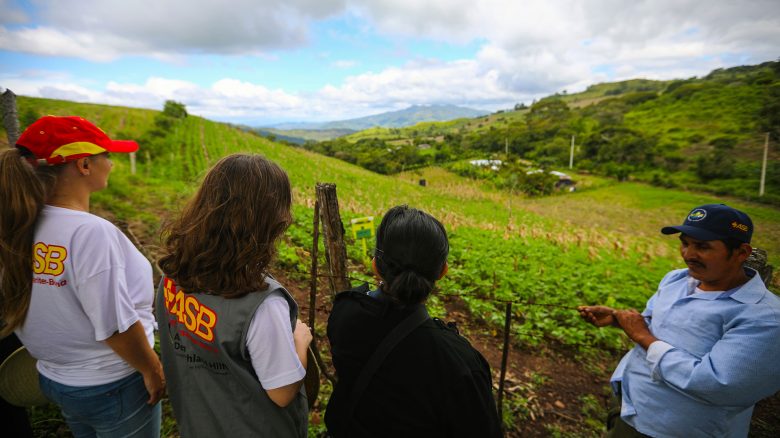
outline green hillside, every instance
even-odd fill
[[[486,116],[438,123],[427,123],[399,129],[374,128],[329,141],[306,145],[309,149],[353,163],[381,173],[391,174],[413,167],[479,158],[502,159],[509,164],[519,159],[534,161],[536,167],[559,170],[568,166],[571,141],[575,139],[574,170],[604,175],[623,180],[645,181],[663,187],[676,187],[736,196],[780,206],[780,149],[777,145],[780,138],[780,62],[767,62],[759,65],[715,70],[705,77],[671,81],[633,80],[592,85],[585,92],[570,94],[560,93],[544,98],[527,108],[522,105]],[[761,162],[766,132],[773,133],[768,163],[765,197],[758,197]],[[515,166],[497,179],[521,178],[527,168]]]
[[[515,301],[512,330],[513,348],[542,355],[550,349],[566,352],[568,360],[583,360],[594,369],[606,369],[627,344],[625,338],[607,330],[594,330],[581,322],[572,307],[584,303],[599,303],[640,308],[665,272],[681,265],[676,254],[676,239],[658,233],[661,225],[679,223],[690,208],[701,203],[724,202],[750,212],[756,224],[755,245],[769,250],[771,264],[780,265],[780,211],[774,207],[738,200],[592,176],[582,176],[584,190],[569,195],[532,199],[511,195],[488,182],[464,178],[436,166],[390,176],[377,174],[344,161],[276,143],[262,137],[195,116],[177,117],[154,111],[18,97],[18,105],[23,121],[40,114],[79,115],[95,122],[114,137],[136,139],[140,142],[136,175],[130,175],[129,157],[117,155],[108,190],[95,194],[94,209],[111,219],[127,221],[146,247],[154,254],[160,225],[195,188],[204,171],[220,157],[235,152],[261,153],[286,168],[293,185],[295,221],[281,246],[275,268],[294,281],[307,280],[315,182],[336,182],[343,219],[371,215],[378,218],[391,206],[404,203],[427,210],[443,222],[451,236],[450,272],[440,284],[439,293],[428,303],[431,313],[447,319],[456,317],[453,306],[468,314],[465,334],[490,338],[503,329],[504,301]],[[531,420],[529,394],[520,389],[508,399],[505,421],[511,429]],[[577,436],[597,436],[596,423],[571,424],[552,417],[545,420],[552,428]],[[348,241],[351,276],[371,280],[361,248]],[[583,409],[574,414],[581,418],[598,418],[602,413]],[[538,385],[558,377],[535,374],[531,381]],[[418,179],[426,179],[427,187],[418,186]]]
[[[280,140],[284,140],[290,143],[302,144],[308,141],[323,141],[351,134],[355,130],[347,129],[287,129],[287,130],[271,128],[250,128],[268,137],[272,135]]]

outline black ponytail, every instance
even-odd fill
[[[386,293],[398,302],[404,304],[411,304],[421,302],[425,300],[433,289],[434,281],[427,279],[411,270],[406,270],[394,277],[392,282],[388,287]]]
[[[390,209],[384,216],[377,232],[376,249],[376,261],[377,269],[385,284],[381,290],[394,301],[403,305],[408,305],[423,302],[431,293],[445,266],[449,249],[448,239],[443,224],[425,212],[403,205]]]

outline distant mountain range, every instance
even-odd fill
[[[374,127],[399,128],[413,125],[421,122],[432,121],[446,121],[461,118],[472,118],[490,113],[487,111],[483,111],[452,105],[414,105],[406,109],[353,119],[318,123],[282,123],[265,127],[279,130],[347,130],[358,131]]]

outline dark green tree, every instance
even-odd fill
[[[737,140],[733,137],[723,136],[714,139],[710,142],[712,149],[710,152],[700,155],[696,159],[695,170],[697,175],[701,181],[706,182],[717,179],[724,179],[731,178],[734,174],[735,168],[733,154],[733,150]]]
[[[780,82],[776,82],[767,88],[762,106],[759,112],[759,129],[764,132],[770,132],[776,142],[780,137]]]
[[[567,104],[561,99],[545,99],[532,106],[526,117],[526,122],[530,139],[532,141],[547,139],[556,135],[565,128],[570,117],[570,110]]]
[[[177,119],[182,119],[187,117],[188,113],[185,105],[179,102],[172,100],[166,100],[164,105],[163,112],[164,115]]]

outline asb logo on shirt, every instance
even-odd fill
[[[214,330],[217,320],[217,315],[212,309],[201,303],[191,294],[185,294],[183,290],[177,288],[174,282],[170,278],[165,278],[164,283],[164,291],[165,305],[168,312],[171,316],[176,316],[172,320],[184,325],[187,331],[195,335],[203,341],[210,342],[214,341]]]
[[[48,245],[38,241],[33,247],[33,272],[36,274],[42,274],[54,276],[60,276],[64,271],[64,263],[67,257],[67,249],[61,246],[53,245]]]
[[[67,285],[67,279],[63,278],[58,280],[50,277],[54,277],[61,276],[65,270],[65,261],[68,255],[67,248],[56,245],[48,245],[42,242],[38,242],[33,245],[33,284],[47,285],[49,286],[62,287]],[[49,277],[40,277],[37,275],[43,275]]]
[[[699,221],[703,219],[707,216],[707,214],[706,210],[702,209],[695,209],[689,214],[688,219],[689,221],[693,221],[694,222]]]

